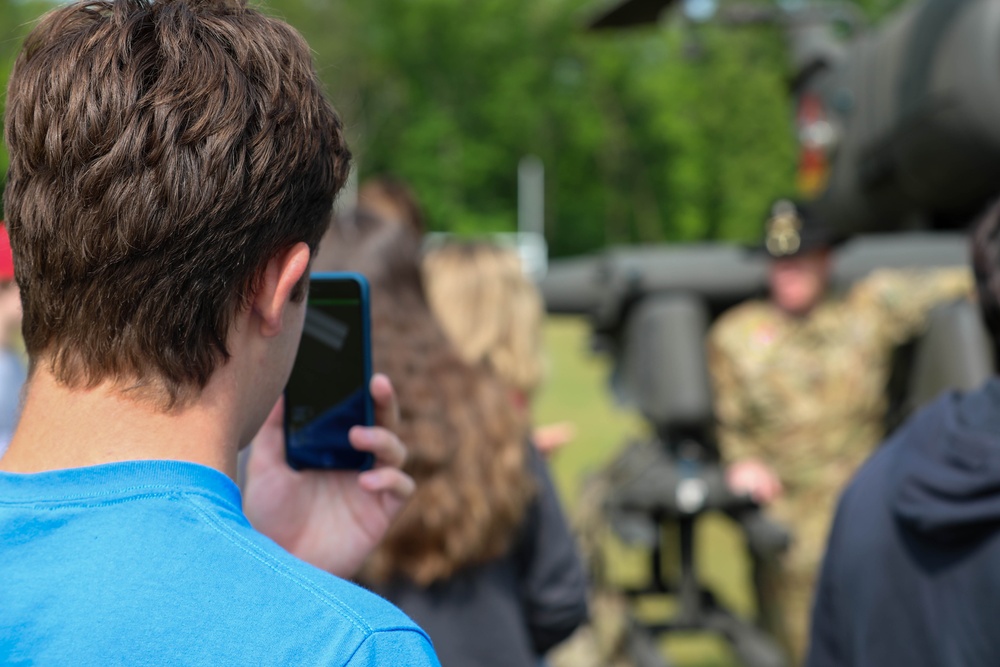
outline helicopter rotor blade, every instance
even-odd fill
[[[656,23],[661,13],[668,7],[676,3],[676,0],[621,0],[591,20],[587,26],[592,30],[599,30],[625,28],[645,24]]]

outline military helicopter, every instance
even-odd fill
[[[794,72],[789,88],[800,146],[799,186],[829,224],[854,238],[835,253],[833,287],[844,289],[876,268],[966,266],[968,261],[967,241],[961,231],[1000,189],[1000,92],[1000,4],[994,0],[927,0],[908,5],[873,31],[850,3],[716,5],[714,0],[685,0],[685,10],[735,26],[766,22],[785,25]],[[636,603],[648,596],[674,595],[677,612],[656,620],[630,615],[626,650],[637,667],[661,667],[670,663],[657,647],[657,637],[676,632],[703,632],[723,637],[748,667],[781,667],[789,663],[775,642],[758,624],[734,614],[698,579],[694,546],[697,519],[711,511],[731,517],[745,534],[752,561],[775,558],[791,537],[749,501],[728,492],[715,439],[711,391],[703,342],[712,320],[727,308],[766,290],[766,258],[734,245],[713,243],[678,246],[613,248],[593,256],[553,262],[541,286],[549,312],[589,317],[595,348],[613,359],[611,389],[620,402],[640,412],[652,426],[652,439],[627,446],[605,472],[610,484],[603,511],[620,539],[648,550],[649,572],[646,584],[618,591]],[[973,303],[959,302],[938,307],[931,315],[926,333],[897,350],[888,395],[887,431],[944,388],[973,389],[995,371],[993,352]],[[597,31],[654,23],[676,0],[622,0],[595,17],[588,26]],[[836,36],[835,24],[846,24],[853,35],[848,42]],[[758,611],[767,602],[757,589]],[[668,573],[670,558],[680,565]]]

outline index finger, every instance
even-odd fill
[[[394,432],[399,422],[399,407],[395,392],[391,382],[383,373],[373,375],[370,385],[370,390],[375,406],[375,424]]]

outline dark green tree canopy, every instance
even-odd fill
[[[265,8],[296,26],[314,48],[319,68],[334,101],[347,121],[362,177],[387,170],[410,181],[421,196],[432,229],[471,233],[510,231],[516,226],[516,166],[522,155],[535,154],[546,163],[546,232],[554,255],[576,254],[612,243],[756,238],[768,200],[792,188],[796,156],[787,88],[788,74],[784,38],[778,28],[735,28],[688,24],[675,12],[658,27],[604,34],[587,33],[583,26],[595,6],[590,0],[347,0],[336,2],[270,0]],[[15,0],[0,0],[0,83],[4,84],[20,40],[46,5]],[[902,0],[857,0],[870,17],[879,17]],[[0,168],[6,173],[6,153],[0,150]]]

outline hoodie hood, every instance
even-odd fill
[[[961,541],[973,539],[1000,522],[1000,379],[991,379],[979,390],[965,394],[948,392],[909,421],[894,438],[895,459],[888,489],[893,511],[899,520],[916,531],[942,541]]]

